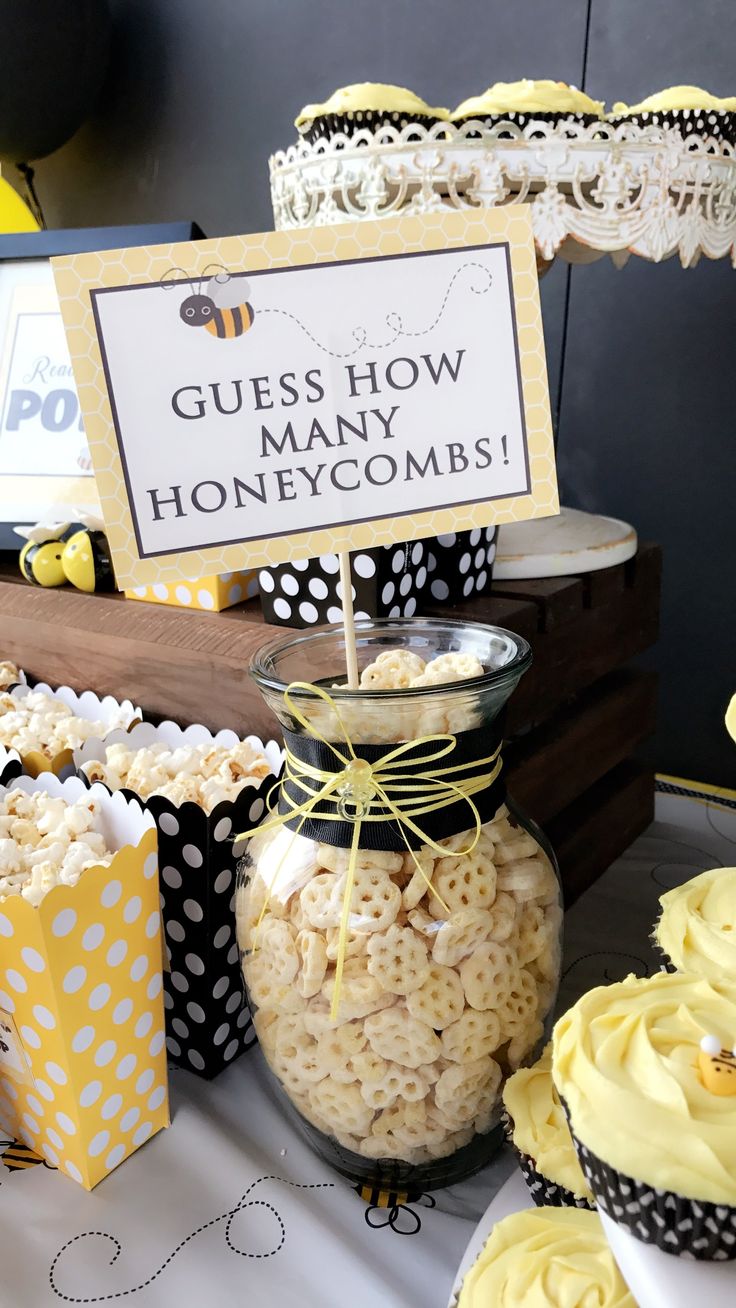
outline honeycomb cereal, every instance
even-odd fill
[[[403,1007],[395,1006],[366,1018],[365,1028],[371,1048],[389,1061],[395,1061],[415,1070],[423,1063],[432,1063],[441,1054],[441,1045],[433,1029],[423,1022],[411,1017]]]
[[[470,1006],[478,1010],[497,1009],[505,1001],[518,975],[516,955],[509,946],[492,940],[480,946],[460,964],[459,971],[466,997]]]
[[[364,669],[360,678],[361,687],[367,689],[405,689],[412,685],[415,679],[424,674],[426,663],[421,657],[406,649],[392,649],[380,653],[375,661]]]
[[[442,1032],[441,1040],[443,1057],[448,1060],[460,1063],[469,1063],[480,1057],[492,1054],[501,1045],[501,1023],[497,1013],[490,1010],[482,1012],[468,1007],[457,1020],[446,1027]]]
[[[489,912],[483,909],[467,908],[454,913],[439,924],[433,947],[433,957],[436,962],[454,967],[478,945],[490,937],[493,924],[493,920]]]
[[[439,898],[432,896],[430,911],[433,916],[445,918],[448,910],[452,913],[467,908],[490,908],[496,896],[496,875],[494,866],[483,855],[474,853],[467,856],[441,860],[441,865],[448,864],[445,869],[436,871],[433,882]]]
[[[466,1003],[462,983],[456,971],[449,967],[433,963],[423,984],[407,996],[407,1009],[411,1016],[425,1023],[436,1031],[441,1030],[460,1018]]]
[[[300,995],[306,999],[310,998],[319,993],[324,980],[328,964],[326,943],[323,935],[315,930],[301,929],[296,936],[295,945],[298,963],[298,976],[297,985]]]
[[[419,989],[425,982],[430,971],[428,953],[425,945],[410,926],[401,927],[394,923],[386,932],[372,934],[367,947],[368,957],[367,966],[368,972],[377,979],[385,991],[399,995],[406,995]]]
[[[353,931],[364,932],[385,931],[396,918],[401,904],[401,891],[386,871],[376,867],[369,866],[356,868],[350,899],[349,925]],[[333,893],[338,922],[341,913],[344,888],[344,879],[341,875]]]

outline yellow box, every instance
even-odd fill
[[[110,866],[85,869],[76,886],[56,885],[36,907],[18,895],[0,902],[0,1129],[89,1190],[169,1121],[156,829],[152,818],[138,803],[94,785],[88,792],[77,777],[63,783],[47,772],[38,781],[23,777],[10,785],[31,792],[42,789],[71,801],[89,793],[100,799],[102,825],[109,847],[118,848]]]
[[[177,582],[161,583],[124,590],[125,598],[205,611],[220,611],[253,596],[258,593],[258,571],[236,571],[197,579],[187,579]]]

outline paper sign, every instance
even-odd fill
[[[487,211],[453,213],[54,259],[55,275],[119,584],[135,585],[290,560],[555,513],[558,505],[534,249],[528,209],[523,206]]]

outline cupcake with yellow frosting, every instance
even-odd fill
[[[518,1069],[508,1080],[502,1093],[510,1137],[519,1154],[520,1167],[535,1203],[539,1206],[594,1207],[594,1200],[579,1163],[566,1118],[552,1080],[552,1046],[548,1045],[537,1062],[530,1067]]]
[[[605,105],[566,83],[549,80],[523,79],[512,83],[498,82],[483,93],[462,101],[450,116],[452,123],[457,126],[468,126],[467,135],[471,134],[469,124],[474,121],[483,127],[497,127],[508,122],[519,128],[526,128],[533,123],[569,126],[571,135],[576,135],[578,128],[602,119]],[[514,135],[500,130],[497,135]],[[529,128],[527,135],[534,135],[534,128]]]
[[[362,127],[375,131],[382,126],[403,129],[413,126],[430,127],[449,118],[447,108],[432,107],[411,91],[397,86],[367,82],[339,88],[324,103],[306,105],[294,121],[301,137],[312,144],[320,138],[329,139],[339,133],[350,138]],[[418,139],[418,134],[405,133],[407,139]]]
[[[621,102],[615,102],[608,120],[615,124],[623,122],[677,129],[686,137],[691,135],[710,136],[719,141],[736,143],[736,97],[719,98],[699,87],[685,85],[671,87],[651,95],[638,103],[631,105]]]
[[[717,868],[706,872],[669,891],[660,898],[661,914],[654,931],[656,942],[665,954],[673,970],[692,972],[716,982],[723,978],[736,981],[736,868]]]
[[[553,1079],[568,1117],[582,1168],[600,1209],[639,1239],[672,1254],[713,1261],[736,1258],[736,1056],[732,1053],[736,1036],[736,980],[709,981],[692,973],[659,973],[647,979],[635,978],[589,991],[557,1022],[553,1034]]]
[[[618,1268],[607,1242],[599,1217],[594,1212],[557,1208],[538,1208],[512,1214],[496,1224],[482,1252],[465,1277],[457,1302],[457,1308],[593,1308],[638,1308]]]

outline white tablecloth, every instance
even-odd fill
[[[158,1135],[90,1194],[45,1165],[10,1173],[0,1164],[0,1308],[57,1308],[61,1305],[130,1303],[133,1308],[242,1308],[292,1308],[445,1308],[454,1275],[474,1226],[514,1164],[508,1151],[472,1181],[394,1210],[368,1208],[346,1182],[329,1172],[312,1154],[271,1101],[261,1055],[253,1051],[210,1084],[180,1070],[171,1070],[173,1128]],[[661,892],[711,866],[736,864],[736,803],[727,797],[692,798],[682,793],[659,793],[656,822],[568,913],[561,1010],[588,987],[635,972],[646,975],[660,965],[648,939]]]

